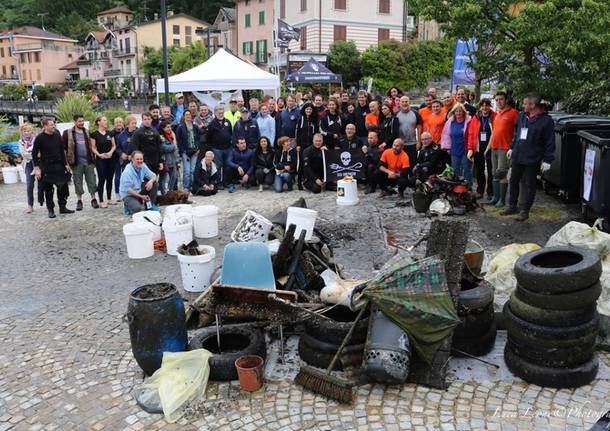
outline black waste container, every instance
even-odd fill
[[[583,148],[582,155],[583,164],[580,170],[581,186],[582,206],[585,217],[589,219],[598,218],[608,218],[610,215],[610,130],[593,132],[585,131],[578,131],[578,136],[581,142]]]
[[[585,115],[574,115],[557,113],[551,116],[555,122],[555,159],[551,166],[550,170],[543,174],[542,178],[546,190],[555,191],[567,202],[578,202],[580,198],[580,192],[582,185],[582,176],[575,174],[581,172],[583,164],[583,151],[581,141],[577,134],[580,130],[594,132],[606,130],[610,131],[610,118]]]

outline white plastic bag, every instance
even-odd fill
[[[186,352],[164,352],[161,367],[141,385],[136,388],[136,398],[141,405],[147,405],[149,408],[160,405],[167,421],[173,423],[180,419],[184,413],[184,409],[189,401],[197,399],[205,394],[210,371],[208,361],[213,354],[203,348]]]
[[[337,276],[337,274],[329,269],[328,269],[320,274],[325,283],[325,287],[320,292],[320,298],[322,302],[329,304],[337,304],[352,308],[351,294],[355,287],[363,283],[363,280],[344,280]]]
[[[545,247],[558,246],[574,246],[595,250],[602,259],[610,252],[610,235],[601,231],[597,228],[597,221],[591,228],[587,224],[571,221],[550,237]]]
[[[514,274],[514,266],[519,257],[531,251],[540,249],[539,245],[531,243],[523,244],[518,244],[514,243],[503,247],[494,253],[491,258],[485,278],[494,288],[494,302],[498,311],[509,298],[511,294],[515,289],[517,284],[516,278]]]

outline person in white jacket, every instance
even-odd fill
[[[28,214],[33,212],[34,196],[34,186],[36,178],[33,174],[34,167],[32,154],[34,139],[35,137],[32,125],[27,122],[20,127],[20,137],[19,141],[20,151],[22,157],[24,170],[26,175],[27,193],[28,208],[25,210]]]
[[[263,136],[268,138],[272,146],[275,141],[276,131],[275,129],[276,123],[274,118],[270,115],[269,108],[267,104],[260,105],[260,115],[258,115],[256,119],[259,129],[261,138]]]

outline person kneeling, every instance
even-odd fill
[[[323,136],[318,133],[313,136],[313,145],[306,148],[303,152],[303,170],[304,176],[303,183],[304,187],[314,193],[319,193],[324,189],[329,189],[334,186],[325,182],[325,156],[326,146],[323,145]]]
[[[276,192],[281,193],[283,189],[283,185],[286,184],[288,191],[293,191],[294,177],[297,167],[297,157],[296,150],[291,147],[290,138],[284,136],[278,139],[278,145],[279,147],[274,157],[275,177],[274,187]]]
[[[120,196],[123,201],[125,210],[128,214],[132,214],[149,209],[158,211],[160,209],[156,205],[156,199],[158,187],[157,181],[157,177],[148,167],[144,162],[143,153],[139,151],[134,151],[131,156],[131,163],[126,166],[121,176],[119,192]]]
[[[444,155],[439,145],[434,142],[430,133],[428,132],[423,132],[421,136],[422,147],[418,154],[415,166],[413,168],[413,174],[410,180],[410,186],[415,187],[421,183],[425,183],[431,175],[439,175],[444,169],[443,161]]]
[[[227,163],[228,167],[228,176],[229,184],[228,189],[229,193],[235,192],[235,183],[240,183],[244,189],[249,189],[249,183],[254,181],[253,175],[255,170],[254,158],[255,154],[253,150],[247,148],[247,144],[245,139],[239,138],[235,148],[234,147],[229,155]]]
[[[204,157],[195,167],[192,191],[195,195],[206,196],[216,195],[218,189],[218,185],[220,181],[220,173],[214,161],[214,153],[211,151],[207,151]]]
[[[393,193],[387,186],[398,186],[399,197],[404,198],[404,192],[409,182],[410,166],[409,157],[403,150],[403,142],[401,138],[395,139],[391,148],[384,151],[380,159],[380,166],[377,172],[377,182],[382,191],[380,196],[383,197]]]

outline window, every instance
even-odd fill
[[[4,57],[5,56],[4,53],[4,48],[2,48],[4,47],[0,48],[0,57]]]
[[[252,55],[253,51],[253,42],[244,42],[242,46],[242,51],[244,55]]]
[[[41,73],[40,69],[37,69],[37,74],[36,72],[37,80],[41,80]]]
[[[301,0],[300,4],[301,10],[300,8],[301,12],[307,11],[307,0]]]
[[[281,19],[285,19],[286,15],[286,0],[280,0],[280,17]]]
[[[246,14],[245,17],[245,27],[250,27],[251,25],[251,16],[250,14]]]
[[[250,4],[250,0],[245,0],[245,6],[249,6]]]
[[[180,39],[174,39],[173,42],[173,46],[178,47],[180,47]]]
[[[27,62],[30,63],[32,62],[32,57],[30,52],[28,52],[27,55]]]
[[[10,69],[10,78],[12,78],[16,76],[15,66],[12,66],[11,64]]]
[[[130,45],[130,39],[125,39],[125,41],[124,48],[126,53],[130,53],[131,52]]]
[[[185,44],[189,45],[192,41],[192,28],[189,26],[185,26]]]
[[[3,78],[7,78],[6,75],[6,67],[4,64],[2,67],[2,74]]]
[[[256,43],[256,62],[261,63],[266,63],[268,58],[267,47],[267,40],[258,40]]]
[[[8,47],[8,56],[11,57],[12,55],[12,48],[10,47]]]
[[[334,9],[341,10],[346,10],[346,0],[334,0]]]
[[[259,25],[264,25],[265,23],[265,13],[264,11],[260,11],[259,14]]]
[[[25,53],[21,53],[20,55],[20,59],[21,63],[26,63],[27,61],[27,57]]]
[[[34,55],[34,62],[39,63],[40,61],[40,54],[39,52],[35,52]]]
[[[121,40],[123,39],[119,40],[119,47],[120,51],[123,51],[123,40]]]
[[[390,40],[390,30],[388,29],[384,29],[380,28],[379,30],[378,28],[378,41]]]
[[[379,13],[382,14],[389,14],[390,12],[390,0],[379,0]]]
[[[306,50],[307,48],[307,28],[308,27],[304,26],[300,28],[300,49],[302,50]]]
[[[346,26],[338,25],[334,25],[333,34],[334,32],[334,41],[346,41]]]
[[[173,25],[173,34],[176,35],[180,35],[180,26],[178,25]]]

